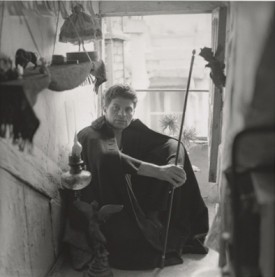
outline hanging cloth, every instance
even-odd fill
[[[24,150],[25,143],[32,143],[33,137],[39,126],[39,121],[32,108],[40,91],[48,87],[49,83],[49,76],[37,73],[33,71],[29,72],[26,71],[23,78],[4,82],[0,82],[0,137],[12,138],[14,143],[18,145],[20,150]]]
[[[91,16],[84,12],[84,7],[80,4],[76,4],[72,9],[72,14],[65,19],[64,23],[61,28],[59,39],[60,42],[69,42],[73,44],[84,44],[84,42],[90,42],[96,40],[102,39],[102,33],[97,18]]]
[[[107,81],[105,65],[103,61],[101,60],[94,62],[94,66],[90,72],[95,78],[94,88],[94,92],[95,91],[97,95],[98,94],[99,86],[103,83]]]

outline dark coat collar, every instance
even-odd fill
[[[106,123],[106,120],[104,116],[102,116],[96,119],[96,120],[92,122],[91,126],[96,130],[100,130],[105,127]]]
[[[91,126],[94,130],[106,135],[108,137],[114,137],[114,133],[112,128],[107,122],[105,118],[105,116],[102,116],[96,119],[96,120],[92,122]]]

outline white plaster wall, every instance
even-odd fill
[[[7,139],[0,139],[0,149],[1,153],[0,170],[0,276],[11,277],[16,276],[37,277],[44,276],[52,266],[60,250],[60,235],[62,231],[62,211],[58,191],[60,180],[61,168],[66,168],[68,157],[68,152],[72,146],[74,133],[90,123],[95,117],[97,113],[97,97],[93,90],[93,86],[83,86],[70,91],[56,92],[46,89],[39,93],[34,109],[36,115],[40,121],[40,126],[34,137],[33,153],[21,152]],[[10,16],[6,14],[4,18],[4,27],[1,39],[1,52],[14,58],[15,52],[19,48],[37,52],[22,18],[15,16]],[[50,62],[55,38],[56,18],[52,17],[31,16],[27,18],[39,49],[39,53]],[[58,44],[55,53],[62,54],[72,51],[77,51],[76,47],[68,44]],[[88,50],[94,49],[92,44]]]
[[[93,90],[93,86],[82,86],[69,91],[60,92],[56,92],[48,90],[44,90],[39,94],[37,102],[34,107],[35,112],[40,121],[40,126],[34,138],[34,145],[38,147],[50,158],[57,162],[62,162],[62,156],[64,151],[67,152],[71,149],[75,132],[77,132],[82,128],[90,124],[97,114],[97,97]]]
[[[19,276],[31,276],[35,277],[44,276],[53,264],[58,254],[60,243],[60,235],[62,231],[62,217],[61,205],[57,190],[60,184],[61,168],[65,170],[68,160],[68,155],[72,145],[76,126],[77,131],[86,126],[95,118],[95,98],[91,87],[80,87],[82,88],[60,93],[45,90],[39,95],[34,110],[40,121],[40,126],[34,138],[34,146],[33,153],[21,152],[6,139],[1,139],[1,154],[10,159],[1,159],[0,170],[0,240],[1,247],[0,254],[0,276],[18,276],[14,272],[18,272]],[[49,197],[43,196],[34,189],[48,193]]]

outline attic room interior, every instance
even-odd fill
[[[274,178],[275,158],[275,51],[275,1],[245,1],[43,1],[0,1],[0,276],[9,277],[137,276],[244,277],[275,277],[275,182]],[[112,121],[116,114],[123,115],[123,128],[120,122]],[[190,131],[190,139],[185,139],[185,129]],[[124,90],[123,94],[116,94],[115,89]],[[156,215],[154,204],[160,210]],[[189,126],[196,126],[194,133]]]

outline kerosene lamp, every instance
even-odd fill
[[[78,142],[76,134],[75,135],[71,155],[69,155],[69,162],[70,170],[62,174],[61,179],[62,188],[65,189],[73,190],[74,192],[75,199],[79,199],[80,197],[80,190],[88,186],[91,181],[92,177],[91,173],[88,171],[84,170],[84,163],[82,159],[81,158],[82,147],[80,143]]]
[[[70,170],[62,174],[61,179],[62,188],[68,192],[73,192],[72,197],[70,197],[70,203],[68,203],[73,209],[84,208],[88,214],[89,222],[88,241],[92,241],[92,245],[90,245],[94,251],[94,256],[92,260],[88,265],[88,270],[84,274],[85,277],[111,277],[113,276],[108,260],[108,252],[105,245],[105,239],[102,234],[99,227],[100,219],[104,213],[108,214],[107,209],[102,209],[99,211],[90,204],[85,202],[81,201],[81,190],[88,186],[90,183],[92,178],[92,174],[84,169],[84,163],[81,157],[82,147],[78,140],[75,134],[71,155],[69,155],[69,162]]]

